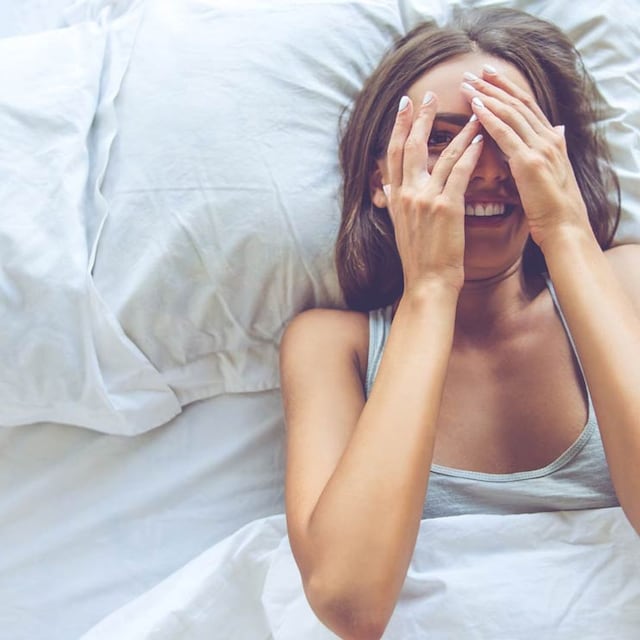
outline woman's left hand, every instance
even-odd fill
[[[463,84],[462,91],[469,98],[473,111],[486,131],[505,155],[518,191],[529,226],[531,237],[543,250],[548,239],[556,237],[561,229],[565,228],[591,232],[585,204],[568,157],[563,128],[552,126],[533,97],[499,72],[495,73],[485,68],[482,78],[472,79]]]

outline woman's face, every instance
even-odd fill
[[[484,137],[483,150],[465,192],[465,209],[469,215],[481,206],[498,207],[505,205],[513,211],[508,215],[486,217],[465,215],[465,281],[484,280],[512,271],[513,265],[519,265],[528,236],[528,227],[509,168],[508,160],[497,145],[483,130]],[[524,76],[511,64],[503,60],[481,52],[475,52],[458,56],[440,64],[427,72],[409,88],[408,94],[414,105],[419,106],[426,91],[431,91],[437,95],[437,114],[428,141],[428,171],[432,169],[442,151],[472,115],[468,97],[461,92],[464,72],[470,72],[481,77],[483,64],[492,65],[531,94],[531,88]],[[383,182],[386,182],[386,163],[383,158],[380,164]],[[413,110],[417,117],[418,108]]]

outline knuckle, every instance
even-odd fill
[[[535,172],[539,171],[546,167],[548,164],[547,158],[545,157],[543,153],[535,152],[531,152],[526,155],[525,159],[525,163],[529,168],[531,170]]]
[[[419,151],[424,144],[424,142],[420,140],[414,135],[410,135],[407,139],[405,143],[405,150],[410,151]]]
[[[564,134],[559,131],[554,129],[552,132],[552,138],[555,148],[559,150],[563,150],[565,146],[565,138]]]
[[[387,154],[390,159],[397,159],[402,156],[402,147],[397,141],[393,140],[388,144]]]
[[[520,95],[520,101],[526,106],[530,109],[534,109],[533,108],[538,105],[535,99],[529,92],[525,92]]]
[[[459,157],[460,153],[458,146],[459,145],[451,144],[445,148],[440,154],[440,158],[446,162],[455,161]]]
[[[545,141],[541,144],[540,149],[540,153],[542,157],[545,161],[553,161],[557,156],[557,148],[555,143],[549,143]]]
[[[399,195],[399,201],[404,209],[412,207],[415,201],[415,195],[412,190],[403,188]]]
[[[425,209],[430,205],[431,199],[427,193],[423,192],[417,194],[415,198],[415,205],[421,209]]]
[[[469,152],[465,152],[451,169],[451,175],[455,176],[469,172],[470,168],[474,165],[476,161],[473,157],[472,150],[473,150],[470,146]]]
[[[432,207],[434,214],[438,215],[442,215],[446,213],[450,208],[450,200],[445,194],[441,194],[432,200]]]
[[[517,98],[513,96],[510,96],[507,101],[508,106],[512,108],[517,110],[523,102]]]
[[[495,135],[493,135],[494,139],[504,138],[504,137],[508,136],[510,129],[508,125],[501,121],[495,124]]]

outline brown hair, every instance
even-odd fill
[[[339,280],[347,304],[350,308],[365,311],[385,306],[396,301],[403,292],[402,268],[395,242],[393,227],[386,208],[377,208],[370,200],[370,179],[378,159],[385,155],[400,98],[425,72],[449,58],[478,50],[505,60],[515,66],[529,82],[538,103],[552,125],[564,124],[569,157],[588,211],[591,226],[601,247],[606,248],[611,244],[620,214],[618,181],[610,166],[607,146],[594,126],[598,119],[596,106],[598,95],[593,81],[585,69],[580,55],[565,35],[552,24],[520,11],[504,8],[486,8],[458,12],[450,24],[440,28],[433,22],[425,22],[415,28],[395,44],[366,82],[353,107],[340,144],[340,160],[343,173],[342,218],[336,245],[336,262]],[[526,277],[545,272],[546,266],[540,249],[529,239],[522,259]],[[612,188],[616,196],[614,204],[608,201],[607,195]]]

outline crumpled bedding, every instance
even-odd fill
[[[443,640],[451,638],[529,640],[555,637],[564,639],[611,638],[618,640],[637,640],[640,626],[640,539],[619,507],[584,511],[509,515],[464,515],[422,521],[412,562],[398,603],[384,635],[384,640],[419,638]],[[277,515],[252,522],[202,554],[147,593],[112,614],[83,636],[82,640],[174,640],[227,639],[320,640],[338,637],[320,623],[307,603],[286,534],[285,516]]]
[[[129,0],[125,13],[119,14],[107,0],[99,0],[93,8],[83,1],[67,11],[69,26],[0,40],[0,79],[3,89],[0,99],[0,201],[2,205],[0,236],[0,315],[3,321],[0,336],[0,427],[13,427],[53,421],[120,435],[135,435],[164,424],[180,412],[181,407],[167,383],[125,332],[97,288],[91,274],[98,233],[109,209],[100,188],[117,128],[114,104],[127,68],[144,7],[141,1]]]
[[[392,41],[423,18],[445,19],[456,7],[493,3],[523,8],[559,23],[578,46],[602,93],[601,122],[620,176],[623,214],[616,243],[639,241],[640,110],[638,106],[639,9],[628,4],[606,12],[600,0],[573,5],[532,0],[222,0],[55,0],[42,12],[39,0],[0,4],[0,32],[24,35],[1,39],[0,164],[3,225],[0,235],[2,261],[11,271],[0,273],[0,313],[5,318],[0,343],[0,426],[9,427],[44,422],[69,424],[115,435],[137,435],[167,423],[188,404],[225,393],[256,393],[278,388],[278,345],[286,323],[304,308],[342,306],[332,250],[339,219],[338,133],[342,114]],[[58,91],[65,101],[52,104],[50,90]],[[36,30],[57,25],[51,33]],[[25,153],[16,151],[29,140]]]
[[[564,3],[541,0],[87,0],[24,0],[0,2],[5,78],[1,99],[17,131],[28,105],[50,87],[62,91],[64,118],[81,111],[81,123],[60,136],[83,162],[67,173],[60,162],[41,162],[41,168],[76,184],[55,214],[45,189],[31,189],[43,202],[53,241],[28,252],[35,237],[24,225],[30,206],[9,207],[9,196],[24,195],[18,183],[3,182],[3,267],[9,263],[8,230],[19,271],[43,274],[40,288],[19,288],[38,303],[38,316],[21,316],[2,304],[5,390],[0,419],[0,597],[0,638],[11,640],[76,640],[85,632],[88,638],[332,638],[308,610],[287,544],[283,516],[257,521],[211,547],[251,520],[282,511],[284,463],[281,410],[275,366],[279,331],[299,309],[336,300],[337,282],[329,267],[337,214],[337,119],[391,40],[423,17],[445,18],[455,6],[494,3],[526,9],[557,22],[577,41],[602,93],[604,125],[621,178],[624,211],[617,242],[640,241],[639,5],[603,0]],[[638,638],[638,541],[619,511],[434,521],[423,527],[405,592],[386,638]],[[54,319],[67,348],[56,350],[60,360],[33,358],[34,366],[20,368],[10,353],[25,337],[49,344]],[[44,137],[31,133],[35,148],[49,146],[48,122],[64,123],[47,107],[32,111]],[[37,89],[14,101],[13,87],[33,77]],[[227,115],[239,109],[247,116],[234,122],[244,135],[235,137]],[[72,272],[49,268],[53,252]],[[69,305],[70,289],[84,299]],[[26,64],[40,51],[43,64]],[[209,365],[219,355],[221,375]],[[5,158],[15,149],[5,138]],[[46,381],[47,395],[35,382]],[[34,171],[27,180],[38,187]]]

